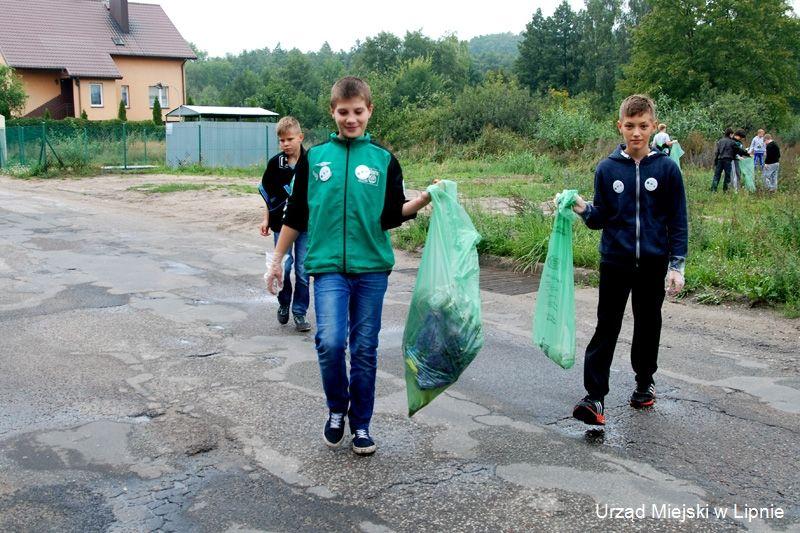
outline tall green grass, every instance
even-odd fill
[[[761,186],[757,192],[709,192],[712,170],[695,167],[684,168],[688,204],[690,232],[685,295],[692,295],[702,302],[746,301],[752,305],[765,304],[781,307],[788,316],[800,316],[800,208],[800,173],[795,159],[789,159],[782,167],[778,193],[765,192]],[[487,157],[477,160],[449,159],[437,162],[414,160],[404,166],[408,182],[413,186],[424,187],[433,177],[457,180],[461,198],[483,238],[478,247],[480,253],[514,258],[521,269],[530,269],[545,259],[553,218],[543,213],[544,203],[565,188],[577,188],[585,198],[593,196],[593,164],[586,158],[576,158],[573,163],[564,165],[547,155],[537,154],[527,151]],[[574,260],[577,267],[597,268],[599,261],[598,245],[600,232],[589,230],[578,220],[574,226]],[[417,249],[424,245],[429,216],[422,216],[394,232],[394,242],[404,249]],[[511,211],[505,214],[487,211],[487,198],[506,198]]]

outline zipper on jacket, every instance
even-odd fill
[[[347,273],[346,250],[346,244],[347,236],[346,231],[347,209],[347,187],[349,179],[349,164],[350,146],[351,142],[348,138],[346,142],[346,162],[344,180],[344,202],[343,225],[343,269],[345,274]]]
[[[635,249],[636,265],[638,268],[640,256],[640,161],[635,161],[636,169],[636,238]]]

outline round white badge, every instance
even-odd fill
[[[623,192],[624,190],[624,184],[621,180],[617,180],[615,181],[614,181],[612,186],[614,191],[619,194]]]
[[[320,169],[319,173],[319,177],[320,181],[324,182],[328,180],[329,180],[332,175],[332,171],[331,171],[330,167],[326,166]]]
[[[364,165],[358,165],[355,170],[355,175],[359,181],[368,181],[370,176],[371,172],[368,166]]]
[[[646,190],[651,192],[655,190],[657,188],[658,184],[657,180],[656,179],[651,177],[652,178],[648,178],[645,182],[645,186]]]

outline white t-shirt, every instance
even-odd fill
[[[664,131],[657,133],[654,137],[653,142],[653,146],[658,147],[666,144],[670,139],[669,135]]]

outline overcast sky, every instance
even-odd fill
[[[338,2],[329,0],[274,1],[254,0],[199,1],[195,0],[136,0],[142,2],[160,4],[186,40],[215,56],[268,47],[272,50],[279,42],[284,49],[298,48],[303,51],[317,51],[326,40],[334,50],[349,49],[357,42],[385,30],[401,37],[407,32],[421,29],[426,36],[437,38],[451,31],[464,41],[478,35],[506,32],[521,33],[537,7],[541,7],[545,15],[551,15],[560,0],[492,0],[488,1],[454,0],[381,0]],[[575,9],[584,5],[583,0],[569,0]],[[347,9],[335,9],[339,5],[347,5]]]
[[[463,41],[479,35],[506,32],[521,33],[537,7],[541,8],[546,16],[552,13],[561,0],[496,0],[482,1],[460,0],[382,0],[338,2],[330,0],[273,1],[259,0],[136,0],[142,2],[160,4],[186,40],[215,56],[268,47],[272,50],[279,42],[284,49],[297,48],[305,52],[318,50],[326,40],[334,50],[348,50],[358,41],[385,30],[402,37],[406,31],[420,30],[429,37],[438,38],[447,33],[456,33]],[[574,10],[584,6],[584,0],[569,0]],[[792,0],[795,11],[800,10],[800,0]],[[347,9],[335,9],[336,5],[347,5]]]

